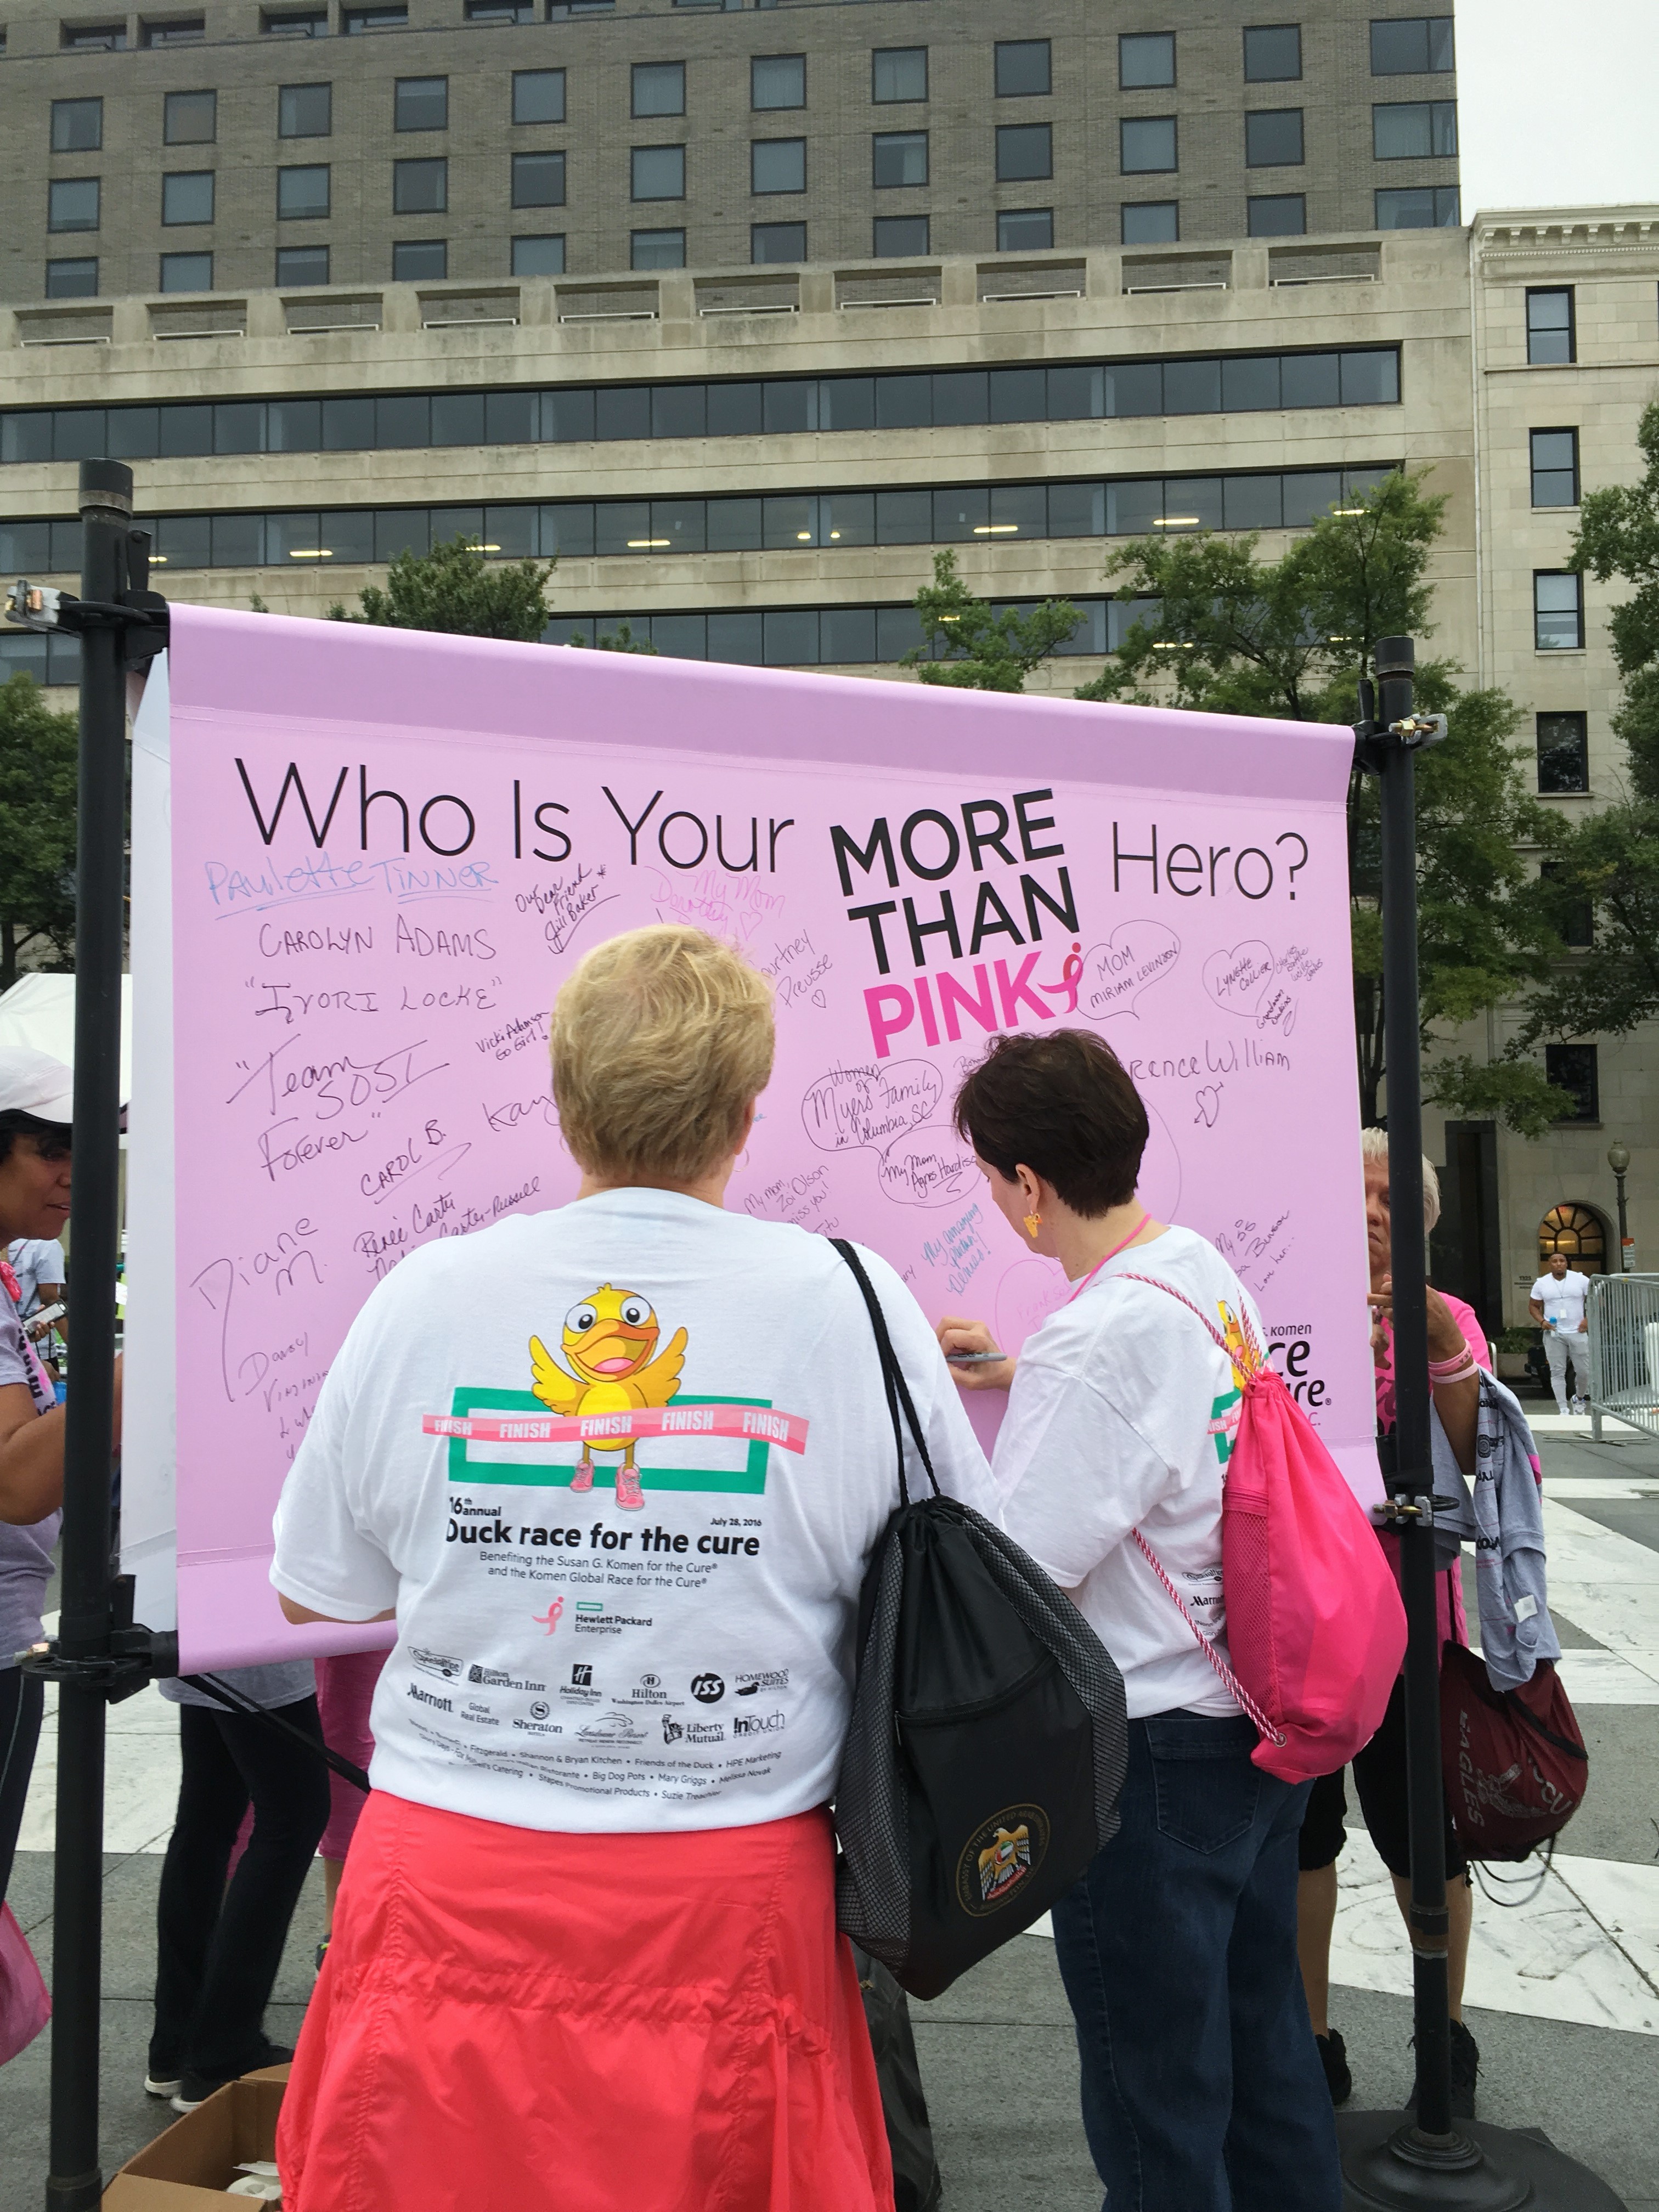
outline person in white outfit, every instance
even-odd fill
[[[1590,1279],[1581,1272],[1570,1269],[1564,1253],[1552,1254],[1546,1270],[1530,1287],[1528,1310],[1533,1322],[1544,1328],[1544,1346],[1553,1394],[1560,1413],[1583,1412],[1589,1382],[1587,1301]],[[1574,1389],[1570,1401],[1566,1388],[1566,1370],[1569,1358],[1572,1362]]]

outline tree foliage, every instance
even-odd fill
[[[1544,1036],[1619,1036],[1659,1013],[1659,400],[1644,410],[1637,434],[1645,472],[1635,484],[1586,492],[1570,562],[1603,582],[1620,578],[1634,588],[1608,618],[1609,635],[1625,689],[1613,727],[1627,749],[1624,785],[1613,803],[1577,824],[1554,820],[1553,897],[1589,902],[1595,915],[1594,945],[1559,970],[1533,1001],[1520,1042],[1523,1048]]]
[[[648,639],[635,636],[629,619],[624,617],[618,622],[614,630],[599,634],[594,640],[595,650],[657,656],[658,649]],[[568,641],[570,646],[586,648],[587,641],[574,634]]]
[[[360,591],[361,613],[352,614],[337,602],[329,609],[330,619],[483,637],[538,641],[550,620],[544,593],[556,563],[527,559],[507,562],[488,559],[477,541],[464,536],[437,544],[426,555],[402,552],[390,563],[385,588],[371,585]]]
[[[1152,602],[1101,677],[1076,696],[1228,714],[1351,723],[1358,717],[1358,684],[1382,636],[1432,635],[1429,558],[1443,523],[1445,498],[1424,493],[1421,479],[1398,471],[1316,523],[1275,562],[1261,558],[1259,537],[1203,534],[1131,542],[1108,564],[1122,599]],[[1423,710],[1449,714],[1449,738],[1417,757],[1420,1023],[1426,1051],[1425,1095],[1452,1111],[1498,1115],[1525,1135],[1540,1135],[1570,1105],[1529,1057],[1433,1054],[1435,1024],[1461,1024],[1536,986],[1563,952],[1552,912],[1516,847],[1546,835],[1547,817],[1525,790],[1520,758],[1510,744],[1522,718],[1501,691],[1457,692],[1452,664],[1430,659],[1418,663],[1417,698]],[[1378,795],[1375,781],[1355,771],[1350,793],[1351,899],[1357,1060],[1364,1118],[1378,1119],[1386,1083],[1380,903]]]
[[[23,954],[67,958],[72,947],[75,919],[74,875],[76,839],[77,724],[76,714],[50,710],[32,676],[19,672],[0,686],[0,990],[17,981]]]
[[[1074,634],[1083,617],[1067,600],[1045,600],[1027,612],[1006,607],[998,613],[989,602],[975,598],[957,574],[954,553],[947,550],[933,555],[933,583],[920,589],[915,604],[927,644],[904,655],[900,665],[915,669],[922,684],[1007,692],[1020,692],[1029,674]],[[933,657],[942,647],[946,656],[942,661]]]

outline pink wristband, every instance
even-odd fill
[[[1460,1360],[1440,1363],[1429,1362],[1429,1372],[1431,1386],[1438,1386],[1461,1381],[1478,1372],[1477,1365],[1472,1356],[1466,1349]]]

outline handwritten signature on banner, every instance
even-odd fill
[[[542,918],[544,939],[550,951],[556,955],[565,952],[580,927],[599,909],[622,896],[611,884],[605,863],[592,868],[580,865],[571,877],[557,877],[515,894],[514,904],[520,915],[533,912]]]
[[[926,1060],[908,1060],[835,1068],[811,1085],[802,1102],[801,1116],[807,1137],[819,1149],[834,1153],[867,1149],[878,1154],[877,1175],[882,1192],[894,1202],[927,1208],[951,1204],[971,1190],[976,1172],[972,1150],[950,1127],[932,1120],[943,1098],[943,1077]]]
[[[1250,1021],[1258,1030],[1273,1030],[1286,1038],[1294,1032],[1298,1010],[1297,988],[1311,982],[1326,963],[1304,945],[1292,945],[1277,955],[1262,940],[1249,940],[1211,953],[1204,961],[1201,972],[1204,988],[1212,1002],[1224,1011]]]

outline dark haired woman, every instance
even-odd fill
[[[1266,1342],[1259,1315],[1238,1279],[1205,1239],[1149,1219],[1135,1193],[1149,1124],[1139,1097],[1110,1048],[1090,1030],[1000,1037],[958,1092],[956,1126],[973,1146],[995,1205],[1031,1251],[1059,1261],[1075,1287],[1013,1360],[958,1368],[963,1388],[1006,1388],[1010,1400],[994,1456],[1007,1527],[1069,1594],[1114,1654],[1126,1685],[1131,1746],[1118,1833],[1053,1914],[1058,1960],[1076,2021],[1085,2131],[1112,2212],[1336,2212],[1342,2195],[1330,2102],[1310,2029],[1296,1953],[1297,1838],[1308,1785],[1288,1785],[1250,1763],[1257,1731],[1236,1705],[1141,1547],[1151,1552],[1220,1654],[1225,1651],[1220,1522],[1223,1475],[1254,1346]],[[938,1332],[946,1355],[995,1349],[982,1322],[947,1318]]]
[[[19,1672],[15,1656],[40,1638],[42,1607],[60,1520],[64,1419],[53,1388],[23,1330],[16,1285],[9,1267],[0,1271],[0,1902],[6,1894],[41,1723],[44,1686],[40,1678]],[[0,1251],[15,1239],[56,1240],[67,1223],[70,1200],[72,1075],[62,1063],[26,1048],[0,1048]]]

